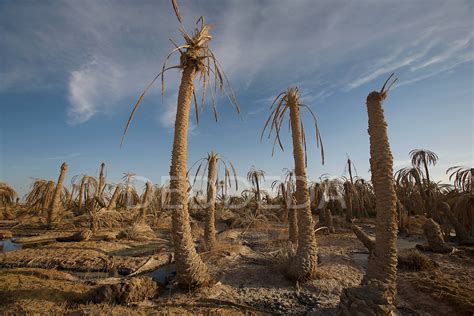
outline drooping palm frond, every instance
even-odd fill
[[[227,160],[222,156],[214,152],[210,152],[207,157],[201,158],[194,163],[189,169],[187,173],[188,180],[191,171],[196,167],[196,170],[192,182],[191,187],[195,186],[197,180],[200,179],[201,185],[199,190],[202,191],[203,187],[204,180],[206,176],[206,172],[208,169],[210,159],[215,159],[217,167],[216,174],[215,185],[216,187],[220,186],[223,190],[227,191],[227,188],[232,188],[232,182],[234,182],[236,191],[238,188],[237,172],[233,164],[230,160]],[[220,168],[222,166],[224,171]]]
[[[27,206],[31,208],[36,208],[41,209],[49,207],[49,203],[51,200],[54,193],[54,182],[43,179],[35,179],[31,186],[30,190],[25,196],[25,201]]]
[[[9,205],[13,204],[16,200],[17,196],[18,196],[15,190],[9,184],[2,182],[0,182],[0,205]]]
[[[472,189],[473,183],[472,185],[472,180],[474,176],[474,168],[465,167],[461,166],[454,166],[447,169],[446,174],[449,174],[449,180],[454,181],[454,185],[456,189],[461,190],[469,193]]]
[[[350,158],[348,154],[346,154],[347,156],[347,160],[345,166],[344,173],[348,173],[349,175],[349,179],[352,185],[354,182],[354,178],[353,173],[352,171],[354,170],[357,178],[357,170],[355,165],[351,159]]]
[[[409,154],[411,158],[411,162],[413,167],[415,167],[419,168],[423,167],[425,172],[427,186],[430,182],[429,171],[428,166],[432,165],[435,166],[439,158],[436,153],[433,152],[428,150],[422,149],[415,149],[411,151],[410,150]]]
[[[271,138],[273,131],[275,132],[272,153],[273,156],[277,142],[282,151],[285,151],[280,136],[281,126],[285,118],[287,113],[289,113],[289,104],[288,100],[291,99],[296,100],[297,104],[300,108],[304,108],[308,110],[313,120],[313,124],[315,129],[316,146],[320,149],[322,162],[324,165],[324,149],[322,139],[317,122],[316,116],[310,107],[300,102],[298,88],[289,88],[288,90],[281,93],[274,100],[270,107],[271,112],[265,124],[261,134],[261,141],[268,127],[268,138]],[[305,163],[307,166],[307,153],[306,138],[303,120],[300,121],[301,128],[301,139],[304,147]],[[288,124],[290,124],[290,120],[288,120]]]

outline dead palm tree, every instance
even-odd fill
[[[234,178],[236,189],[238,189],[237,175],[233,164],[229,160],[228,164],[221,156],[214,152],[210,152],[206,158],[201,158],[192,166],[188,172],[192,170],[194,166],[197,166],[196,172],[194,176],[193,186],[194,186],[198,177],[203,180],[207,168],[207,189],[206,214],[204,228],[204,250],[213,250],[217,244],[216,236],[215,219],[217,184],[222,185],[223,193],[225,187],[231,187],[231,175]],[[224,169],[224,177],[222,181],[219,181],[219,172],[218,167],[219,161]],[[198,175],[202,172],[200,176]]]
[[[282,181],[275,180],[271,185],[272,189],[277,191],[277,195],[281,196],[283,200],[283,206],[285,211],[283,217],[285,220],[288,219],[288,237],[291,242],[296,243],[298,237],[297,214],[296,209],[292,206],[296,203],[294,203],[294,196],[296,188],[295,187],[294,174],[293,170],[286,169],[285,179]]]
[[[4,210],[5,216],[8,216],[8,207],[13,205],[15,202],[17,198],[17,194],[15,190],[9,185],[7,183],[1,182],[0,183],[0,205],[4,205]]]
[[[210,85],[214,115],[217,121],[217,115],[215,99],[218,90],[226,92],[231,104],[240,112],[239,108],[234,95],[228,84],[228,81],[212,51],[209,47],[209,42],[212,38],[209,33],[210,25],[205,24],[203,16],[198,19],[198,26],[192,35],[188,33],[183,24],[176,0],[171,0],[174,10],[181,27],[181,31],[185,40],[185,44],[177,45],[173,43],[175,47],[167,57],[161,71],[143,91],[133,109],[124,132],[124,137],[131,121],[145,94],[157,78],[161,76],[163,94],[164,90],[164,73],[170,69],[182,69],[182,76],[178,94],[177,107],[170,174],[171,206],[173,210],[172,224],[178,282],[183,286],[196,287],[209,283],[210,278],[207,268],[195,250],[189,222],[188,203],[188,185],[186,176],[187,168],[187,140],[189,115],[191,103],[194,98],[197,121],[198,119],[198,108],[194,86],[194,79],[199,74],[202,85],[202,92],[201,103],[204,104],[206,92]],[[176,52],[180,53],[180,61],[178,65],[167,67],[165,62]],[[230,89],[227,93],[226,86]]]
[[[138,218],[136,222],[145,222],[147,217],[151,199],[152,199],[153,191],[153,184],[150,182],[146,182],[145,186],[145,190],[142,197],[141,196],[141,201],[140,212]]]
[[[454,185],[456,189],[464,191],[469,192],[474,195],[474,185],[473,181],[474,177],[474,168],[465,167],[461,166],[454,166],[447,169],[446,174],[449,174],[449,180],[454,181]]]
[[[468,232],[471,238],[474,237],[474,168],[455,166],[448,169],[445,173],[449,174],[449,180],[454,180],[455,191],[449,199],[449,202],[451,206],[451,210],[456,218],[465,228]]]
[[[372,181],[374,187],[376,203],[376,237],[375,246],[369,260],[367,272],[363,280],[363,286],[355,289],[348,289],[343,292],[340,305],[343,314],[365,313],[367,309],[372,310],[377,315],[388,315],[394,313],[396,292],[397,262],[397,248],[396,243],[398,231],[397,222],[397,209],[396,205],[397,199],[393,174],[393,159],[390,148],[387,131],[387,124],[385,120],[382,105],[390,89],[396,80],[395,78],[385,91],[388,82],[392,78],[393,74],[385,82],[380,92],[373,91],[367,96],[368,129],[370,144],[370,162]]]
[[[298,245],[296,253],[291,263],[288,267],[288,276],[293,279],[302,280],[313,277],[316,271],[317,263],[317,247],[313,221],[312,216],[306,172],[306,139],[303,122],[300,118],[300,108],[306,108],[312,116],[315,129],[316,144],[321,148],[321,156],[324,164],[324,153],[316,117],[310,108],[299,101],[299,93],[297,88],[289,88],[288,90],[279,94],[275,99],[271,107],[272,111],[269,116],[262,131],[261,137],[262,139],[267,127],[269,126],[268,138],[275,131],[274,148],[277,141],[283,151],[283,146],[280,139],[280,133],[281,125],[285,117],[285,114],[289,112],[289,121],[292,133],[293,147],[293,153],[295,165],[296,190],[295,194],[296,202],[298,229]]]
[[[11,186],[6,183],[2,182],[0,182],[0,204],[6,206],[12,205],[15,202],[17,195],[16,191]]]
[[[36,208],[39,214],[44,215],[48,212],[54,193],[54,189],[55,185],[54,181],[50,181],[42,179],[35,179],[33,183],[29,192],[25,196],[26,205],[30,208]]]
[[[261,199],[261,184],[262,180],[265,181],[265,173],[263,170],[257,169],[253,165],[247,174],[247,179],[255,189],[256,195],[257,203],[260,203]]]
[[[118,200],[121,192],[121,184],[116,184],[114,192],[111,198],[107,207],[108,210],[111,210],[116,209]]]
[[[435,166],[439,158],[438,158],[437,154],[431,151],[423,149],[415,149],[409,152],[409,154],[411,158],[411,162],[413,166],[419,168],[423,167],[425,172],[426,178],[426,182],[425,184],[427,188],[430,184],[430,178],[429,173],[428,166],[431,165]]]
[[[120,207],[129,208],[136,205],[140,203],[140,197],[136,190],[135,185],[136,174],[131,172],[125,172],[121,180],[123,187],[123,189],[120,194],[117,203]]]
[[[60,208],[61,196],[61,192],[63,188],[63,184],[66,173],[68,169],[68,165],[65,161],[61,166],[60,170],[60,174],[57,182],[52,201],[48,213],[47,221],[47,225],[48,229],[51,229],[53,221],[54,222],[55,221],[58,214]]]

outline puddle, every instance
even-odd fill
[[[407,249],[415,248],[416,244],[424,243],[424,239],[419,237],[417,238],[410,238],[412,239],[401,238],[397,239],[397,245],[398,251],[404,250]],[[351,259],[358,265],[365,269],[367,269],[368,263],[368,259],[369,255],[367,251],[355,251],[350,254]]]
[[[5,253],[16,250],[22,249],[22,245],[13,242],[14,239],[12,237],[11,239],[7,239],[2,241],[0,241],[0,248],[2,248],[0,251],[0,253]]]
[[[416,247],[416,244],[423,244],[425,241],[425,239],[421,237],[422,238],[409,238],[411,239],[401,238],[397,239],[397,247],[399,251],[402,250],[414,248]]]
[[[363,269],[367,269],[368,265],[368,259],[369,255],[368,252],[352,252],[350,256],[353,261],[358,265],[362,267]]]
[[[156,282],[164,285],[168,283],[169,279],[175,276],[176,274],[176,268],[175,264],[169,264],[167,265],[161,266],[161,267],[147,274],[148,275]]]

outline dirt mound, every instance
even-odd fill
[[[147,299],[151,299],[157,294],[158,288],[157,284],[149,277],[137,277],[129,279],[107,279],[101,283],[105,283],[90,291],[87,296],[95,303],[106,303],[126,305],[132,303],[141,302]]]

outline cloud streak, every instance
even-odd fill
[[[307,100],[319,102],[340,91],[347,91],[361,87],[395,70],[402,84],[412,84],[423,79],[442,74],[463,63],[472,62],[472,2],[460,0],[453,4],[435,0],[397,3],[386,1],[376,2],[367,0],[362,2],[332,1],[316,2],[307,0],[294,3],[267,1],[252,2],[220,1],[215,3],[183,2],[180,9],[188,26],[201,14],[216,26],[212,46],[238,95],[251,91],[259,100],[298,82],[308,91]],[[131,2],[62,1],[34,3],[23,5],[1,5],[0,17],[5,23],[0,29],[0,38],[5,39],[3,52],[4,66],[0,67],[0,91],[47,89],[64,85],[69,104],[66,113],[69,124],[82,124],[97,116],[114,113],[115,109],[132,103],[149,80],[160,71],[162,61],[172,47],[167,38],[180,39],[177,22],[168,3],[144,2],[138,6]],[[168,91],[158,122],[163,127],[170,128],[174,119],[179,72],[173,71],[168,76]],[[151,93],[159,95],[159,87]],[[247,108],[254,115],[255,109]]]

